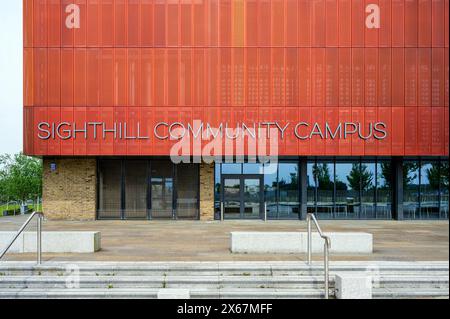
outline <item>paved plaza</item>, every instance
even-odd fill
[[[44,261],[266,261],[288,261],[305,260],[304,254],[231,254],[230,249],[230,231],[306,231],[306,221],[236,221],[214,222],[184,221],[91,221],[87,222],[45,221],[43,225],[43,231],[101,231],[102,250],[96,253],[86,254],[44,254]],[[374,235],[374,253],[369,255],[346,255],[332,254],[331,259],[335,261],[356,260],[401,261],[449,261],[449,221],[320,221],[321,226],[325,232],[368,232]],[[0,231],[16,231],[27,217],[22,216],[0,218]],[[35,254],[16,254],[8,253],[3,260],[34,260]],[[36,224],[31,224],[27,230],[33,230]],[[322,260],[322,255],[313,256],[317,260]]]

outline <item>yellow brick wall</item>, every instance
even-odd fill
[[[55,220],[95,220],[96,216],[96,158],[62,158],[54,159],[44,158],[43,183],[43,210],[46,219]],[[51,163],[56,163],[56,170],[51,172]]]
[[[214,164],[210,164],[202,163],[200,166],[200,219],[206,221],[210,220],[214,220]]]

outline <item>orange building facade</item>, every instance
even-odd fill
[[[440,173],[448,162],[449,140],[449,0],[124,0],[24,0],[24,153],[54,159],[85,157],[98,159],[167,157],[179,139],[171,138],[175,127],[194,134],[196,122],[202,128],[245,128],[250,134],[271,127],[277,132],[277,155],[284,160],[305,161],[303,179],[308,179],[308,163],[332,160],[336,176],[338,169],[335,162],[345,158],[362,163],[369,158],[403,163],[408,159],[419,162],[439,162]],[[221,185],[214,198],[216,214],[223,214],[224,179],[216,176],[214,185]],[[299,185],[298,215],[303,217],[308,208],[308,192]],[[331,212],[339,211],[335,179]],[[277,180],[276,203],[279,217],[281,201],[280,180]],[[269,198],[261,181],[261,210]],[[245,216],[245,200],[242,196],[239,200],[239,216]],[[232,154],[253,155],[258,150],[245,148]],[[312,178],[313,182],[298,182],[308,189],[312,183],[319,189],[318,181]],[[313,190],[315,212],[319,204],[317,190]],[[446,203],[437,206],[446,208],[448,219],[448,192]],[[209,134],[203,141],[210,142],[215,138]],[[418,167],[419,185],[424,180]],[[224,146],[219,154],[228,155]],[[441,181],[439,202],[443,198]],[[225,173],[216,163],[215,170]],[[144,210],[152,210],[149,203]],[[230,216],[237,211],[230,208]],[[124,216],[122,203],[120,217]]]

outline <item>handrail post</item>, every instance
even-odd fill
[[[311,216],[308,212],[307,217],[307,261],[308,265],[311,265],[312,261],[312,233],[311,220]]]
[[[264,221],[267,221],[267,202],[264,202]]]
[[[224,204],[222,200],[220,203],[220,210],[221,220],[223,223],[224,219]]]
[[[42,255],[42,215],[40,214],[38,214],[37,227],[37,264],[40,265],[41,265],[42,261],[41,259]]]
[[[324,278],[325,286],[325,299],[329,299],[329,253],[328,248],[329,250],[328,244],[328,240],[326,240],[324,246],[324,266],[325,270],[324,272],[325,280]]]

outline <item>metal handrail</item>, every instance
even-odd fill
[[[25,229],[31,221],[35,216],[38,216],[37,225],[37,264],[40,265],[42,260],[41,258],[42,254],[42,222],[43,216],[44,216],[42,212],[33,212],[29,218],[27,220],[22,226],[0,255],[0,260],[1,260],[14,243],[20,235]]]
[[[329,299],[329,251],[331,247],[331,239],[323,233],[315,216],[313,213],[308,213],[307,216],[308,239],[307,250],[307,261],[310,266],[312,262],[312,232],[311,221],[313,221],[321,238],[324,239],[324,273],[325,295],[325,299]]]

